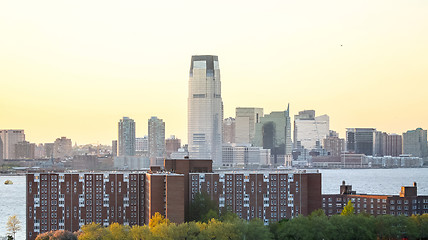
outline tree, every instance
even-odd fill
[[[344,208],[341,214],[342,216],[346,216],[353,215],[354,213],[354,206],[352,202],[351,201],[350,199],[347,204]]]
[[[208,194],[204,193],[197,193],[199,194],[195,194],[194,198],[191,203],[190,205],[189,212],[188,221],[198,221],[207,222],[213,218],[218,219],[218,205],[216,201],[211,199],[211,198]]]
[[[111,233],[108,229],[101,226],[101,225],[94,223],[90,223],[92,224],[88,224],[81,227],[81,232],[78,236],[78,240],[112,240],[114,239]]]
[[[156,212],[149,221],[149,225],[150,229],[151,229],[157,226],[157,225],[164,224],[168,224],[171,222],[163,216],[158,212]]]
[[[49,240],[53,239],[58,240],[76,240],[78,239],[76,235],[68,231],[60,230],[56,230],[58,231],[53,231],[47,232],[40,234],[36,237],[36,240]]]
[[[109,231],[110,231],[112,235],[115,240],[128,240],[130,237],[130,228],[129,226],[121,225],[118,223],[112,223],[109,227]]]
[[[130,233],[132,240],[147,240],[152,239],[152,235],[147,225],[142,226],[136,225],[135,225],[130,229]]]
[[[16,215],[12,215],[14,216],[9,216],[9,219],[8,219],[6,228],[8,232],[13,234],[13,239],[15,239],[15,233],[21,230],[21,227],[20,222]]]

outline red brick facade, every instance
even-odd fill
[[[343,183],[341,187],[341,194],[323,194],[322,197],[323,211],[329,216],[336,214],[340,214],[349,200],[354,204],[355,213],[367,213],[374,216],[381,215],[401,215],[410,216],[414,214],[421,214],[428,213],[428,196],[417,196],[417,188],[416,183],[410,187],[403,187],[399,195],[377,195],[357,194],[353,191],[351,185],[346,185]]]

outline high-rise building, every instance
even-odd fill
[[[330,131],[330,132],[329,136],[324,139],[323,140],[323,145],[324,149],[328,152],[328,155],[335,157],[340,157],[345,148],[345,142],[343,138],[339,138],[337,133],[333,132],[335,131]]]
[[[148,137],[147,135],[142,138],[136,138],[136,155],[140,156],[144,156],[148,157],[149,155],[148,156],[149,146]]]
[[[24,142],[19,142],[16,144],[15,145],[15,158],[18,159],[34,159],[35,157],[35,150],[36,146],[34,143],[30,143],[27,141],[22,141]]]
[[[256,132],[254,140],[254,145],[257,146],[262,147],[265,149],[271,149],[271,153],[274,157],[273,164],[282,164],[277,157],[281,157],[281,159],[286,155],[290,155],[292,152],[291,129],[290,119],[289,114],[289,106],[286,111],[276,112],[272,112],[268,114],[261,117],[260,122],[256,124]]]
[[[2,163],[3,159],[3,142],[1,136],[0,138],[0,165]]]
[[[376,129],[372,128],[347,128],[346,136],[347,144],[347,151],[352,152],[358,154],[364,154],[368,156],[373,156],[375,152],[376,138]]]
[[[51,158],[53,157],[54,149],[54,143],[45,143],[44,145],[44,149],[45,155],[47,158]]]
[[[427,158],[428,157],[427,136],[427,130],[423,130],[422,128],[418,128],[415,130],[410,130],[405,133],[403,133],[403,150],[404,154],[410,154],[415,157]]]
[[[223,143],[234,143],[235,141],[235,127],[236,129],[235,119],[231,117],[230,117],[223,120]]]
[[[213,159],[213,166],[220,166],[222,154],[222,132],[223,106],[221,92],[220,70],[217,56],[207,55],[197,55],[192,57],[189,75],[188,108],[188,139],[189,145],[188,147],[190,159]]]
[[[252,143],[254,139],[255,133],[255,129],[256,129],[255,125],[260,122],[261,117],[263,117],[263,108],[249,108],[238,107],[236,110],[236,115],[235,119],[236,119],[235,143]]]
[[[134,120],[129,118],[130,117],[122,117],[124,118],[120,120],[118,124],[118,156],[134,156],[135,154],[135,124]]]
[[[306,110],[298,112],[300,113],[294,117],[294,148],[305,148],[309,150],[313,149],[317,149],[321,147],[323,139],[325,139],[329,134],[329,115],[324,115],[315,117],[315,110]]]
[[[400,156],[403,152],[402,136],[397,134],[389,134],[387,135],[386,144],[386,151],[384,155],[387,156]]]
[[[53,156],[54,158],[58,158],[63,159],[67,157],[71,157],[72,155],[72,143],[71,139],[67,139],[66,137],[60,137],[62,138],[57,138],[54,143]]]
[[[181,148],[181,139],[176,138],[174,135],[171,135],[170,138],[169,138],[165,140],[166,156],[169,160],[171,158],[171,154],[178,151],[179,148]]]
[[[160,119],[156,117],[151,117],[148,121],[148,143],[149,147],[148,149],[150,161],[152,165],[158,165],[162,164],[165,157],[166,157],[165,142],[165,124],[162,119]],[[159,160],[159,162],[156,161]]]
[[[19,142],[25,141],[25,137],[24,130],[15,130],[11,129],[13,130],[0,130],[0,137],[3,143],[3,159],[14,159],[16,158],[15,151],[15,145]]]
[[[115,157],[117,156],[118,152],[118,142],[117,140],[113,140],[112,143],[112,156]]]
[[[402,153],[402,137],[401,135],[393,134],[389,134],[385,132],[376,131],[375,134],[374,151],[373,155],[381,157],[382,156],[400,156]]]

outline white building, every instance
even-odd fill
[[[264,149],[261,147],[253,147],[249,144],[223,144],[222,150],[222,154],[223,166],[228,167],[247,167],[263,165],[268,165],[270,162],[270,149]]]
[[[213,159],[213,166],[220,166],[222,162],[222,132],[223,106],[221,92],[220,71],[217,56],[207,55],[192,56],[189,76],[188,93],[188,147],[190,159]]]
[[[305,148],[309,150],[319,148],[323,145],[323,141],[329,134],[329,115],[324,115],[315,117],[315,110],[306,110],[304,111],[300,111],[299,115],[295,115],[294,122],[294,148]]]

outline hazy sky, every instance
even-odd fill
[[[225,117],[234,116],[235,107],[263,107],[266,112],[284,110],[289,102],[292,115],[303,109],[315,109],[317,115],[326,114],[330,116],[331,128],[340,132],[342,137],[346,127],[373,127],[383,131],[398,133],[419,127],[428,128],[428,0],[369,0],[227,1],[23,1],[0,1],[0,129],[25,129],[27,141],[36,142],[51,142],[61,136],[66,136],[80,144],[97,142],[111,145],[111,140],[117,138],[117,121],[125,115],[136,120],[137,138],[147,134],[147,120],[152,116],[157,116],[166,122],[166,135],[173,134],[187,142],[187,86],[191,55],[200,54],[211,54],[219,56]]]

